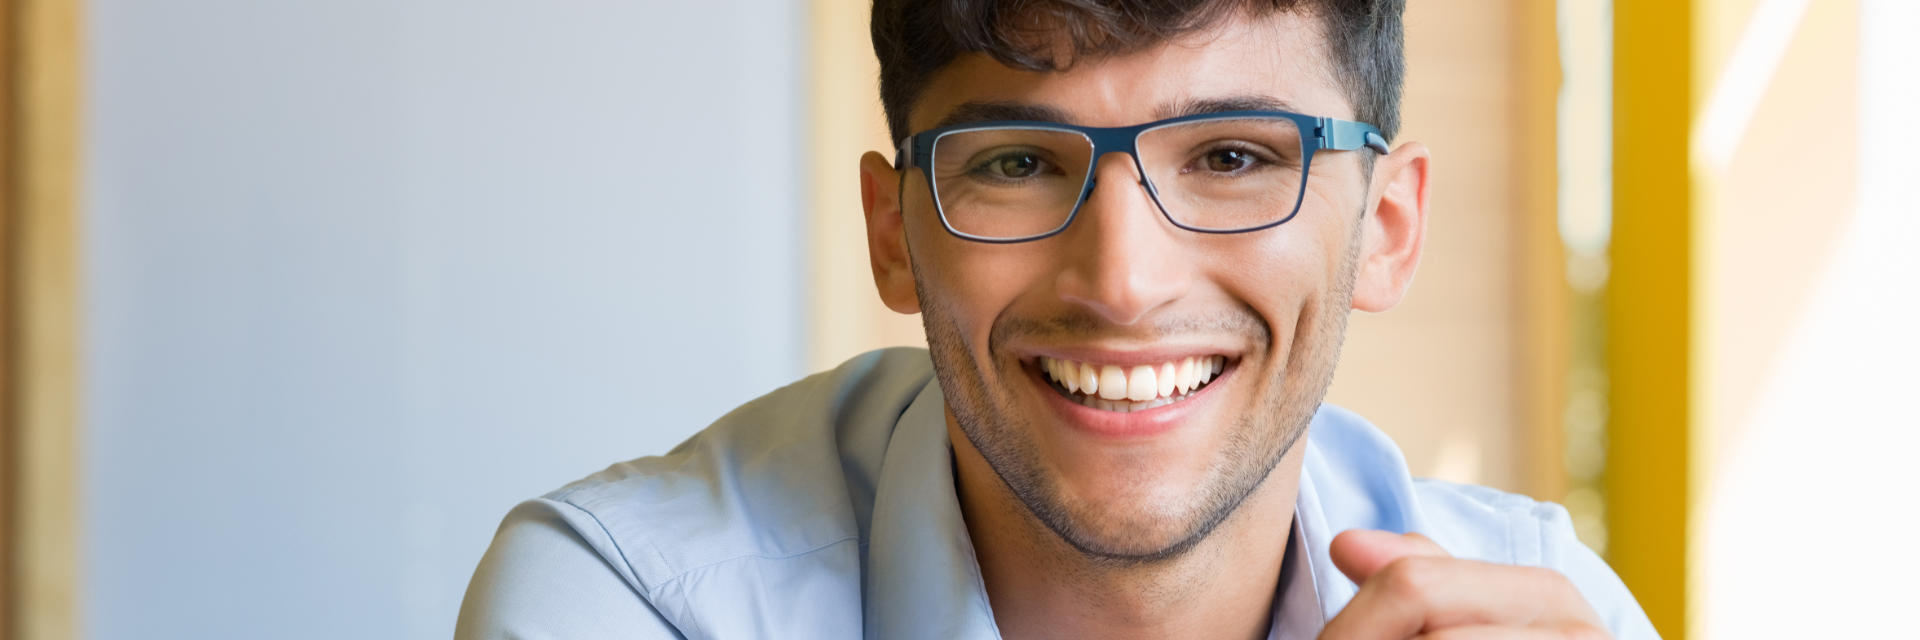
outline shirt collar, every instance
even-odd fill
[[[901,415],[880,467],[869,534],[864,604],[867,638],[998,638],[973,548],[957,501],[944,419],[944,398],[936,382],[930,382]]]
[[[954,488],[950,448],[945,427],[944,398],[936,381],[930,381],[900,416],[880,469],[868,541],[864,612],[867,638],[995,638],[999,636]],[[1319,592],[1322,575],[1311,549],[1322,536],[1312,529],[1314,517],[1302,518],[1301,509],[1314,499],[1303,465],[1302,479],[1281,576],[1281,588],[1269,636],[1271,640],[1311,639],[1324,627],[1326,615]]]
[[[1301,520],[1296,503],[1296,511],[1288,538],[1288,549],[1284,557],[1280,580],[1280,590],[1270,627],[1269,640],[1311,640],[1317,637],[1324,626],[1326,619],[1315,583],[1315,573],[1306,544],[1303,539]]]

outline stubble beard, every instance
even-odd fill
[[[1296,320],[1294,348],[1285,353],[1288,363],[1258,388],[1270,391],[1260,409],[1235,419],[1226,446],[1196,491],[1123,513],[1108,512],[1069,500],[1050,474],[1034,441],[1031,417],[1014,410],[1010,390],[988,388],[984,374],[995,362],[974,362],[949,305],[931,292],[916,264],[913,273],[935,373],[959,428],[1025,510],[1086,559],[1100,565],[1123,567],[1154,564],[1184,555],[1204,540],[1254,493],[1305,433],[1331,382],[1346,327],[1358,257],[1358,226],[1329,295],[1318,307],[1307,305]],[[1273,328],[1246,309],[1231,316],[1190,320],[1181,326],[1240,326],[1261,347],[1273,344]],[[990,335],[988,354],[998,355],[999,338],[1021,327],[1086,328],[1094,324],[1078,316],[1037,322],[996,320]]]

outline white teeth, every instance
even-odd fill
[[[1046,376],[1068,392],[1069,396],[1087,406],[1109,411],[1122,412],[1146,410],[1184,399],[1186,395],[1210,381],[1224,370],[1225,356],[1186,357],[1156,365],[1136,365],[1126,368],[1115,365],[1098,365],[1041,357],[1037,363]]]
[[[1104,365],[1100,370],[1098,395],[1102,398],[1108,400],[1117,400],[1126,398],[1129,390],[1125,372],[1117,366],[1111,365]]]
[[[1132,368],[1127,374],[1127,399],[1137,402],[1143,402],[1151,400],[1159,395],[1157,378],[1155,367],[1148,365],[1140,365]]]

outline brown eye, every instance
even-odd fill
[[[1029,154],[1006,155],[995,159],[989,164],[988,169],[998,177],[1011,178],[1023,178],[1032,176],[1038,173],[1042,163],[1041,159]]]
[[[1254,158],[1246,152],[1236,149],[1219,149],[1206,153],[1205,166],[1210,171],[1224,173],[1231,173],[1245,169],[1254,162]]]

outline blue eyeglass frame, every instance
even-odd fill
[[[1168,221],[1179,228],[1207,234],[1233,234],[1263,230],[1284,224],[1297,215],[1302,204],[1314,155],[1321,150],[1350,151],[1365,148],[1383,155],[1391,152],[1378,127],[1366,123],[1274,110],[1235,110],[1181,116],[1131,126],[1111,127],[1091,127],[1044,121],[994,121],[962,124],[930,129],[913,134],[899,142],[894,165],[903,172],[900,188],[904,191],[905,170],[918,168],[926,180],[939,218],[947,232],[962,239],[993,244],[1008,244],[1040,240],[1060,233],[1070,226],[1096,186],[1095,169],[1100,158],[1109,153],[1122,152],[1132,158],[1141,177],[1139,182]],[[1193,121],[1256,118],[1289,118],[1302,134],[1303,159],[1301,184],[1293,210],[1277,221],[1240,229],[1219,229],[1190,226],[1174,218],[1161,201],[1137,152],[1138,137],[1149,130]],[[938,188],[928,169],[937,141],[946,134],[989,129],[1030,129],[1078,133],[1090,141],[1093,148],[1082,191],[1065,220],[1057,228],[1038,234],[1012,238],[998,238],[973,235],[955,229],[945,214],[938,195]]]

